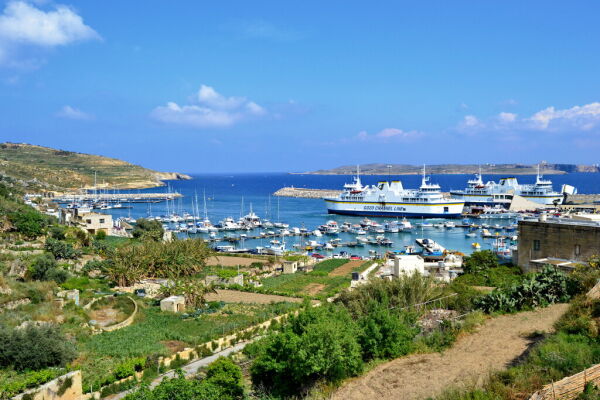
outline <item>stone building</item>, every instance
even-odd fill
[[[547,219],[543,216],[535,220],[525,220],[519,222],[519,240],[517,256],[519,266],[526,272],[538,269],[547,264],[551,264],[568,271],[573,269],[578,264],[585,263],[591,256],[600,255],[600,224],[595,221],[590,221],[567,218],[557,218]]]
[[[185,311],[185,298],[182,296],[172,296],[165,298],[160,301],[160,307],[161,311],[174,312],[176,313]]]
[[[65,224],[70,224],[81,228],[91,234],[94,235],[100,231],[104,231],[108,235],[112,235],[113,221],[111,214],[104,214],[93,212],[80,213],[77,209],[61,209],[60,212],[59,222]]]

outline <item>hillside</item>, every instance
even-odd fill
[[[522,175],[535,174],[537,171],[537,164],[486,164],[482,165],[470,164],[440,164],[438,165],[426,165],[427,173],[434,174],[474,174],[481,168],[482,173],[489,174]],[[360,165],[360,170],[361,174],[370,175],[384,175],[389,173],[402,175],[421,174],[423,166],[421,165],[371,163]],[[600,167],[593,165],[559,164],[543,163],[539,165],[543,174],[561,174],[577,172],[600,172]],[[350,175],[356,173],[356,165],[351,165],[328,169],[307,172],[304,174],[339,175]]]
[[[151,187],[163,185],[161,180],[174,179],[190,179],[184,174],[155,171],[117,159],[94,155],[80,153],[27,144],[4,143],[0,145],[0,174],[19,180],[27,187],[38,187],[53,190],[63,190],[94,187],[94,175],[96,171],[98,187],[121,188],[138,188]]]

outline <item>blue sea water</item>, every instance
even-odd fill
[[[214,225],[226,217],[230,216],[237,220],[242,213],[247,214],[250,208],[262,218],[288,223],[292,227],[304,227],[311,230],[331,219],[341,222],[346,221],[356,223],[363,218],[356,217],[328,215],[323,201],[319,199],[279,198],[270,195],[283,186],[315,188],[340,189],[343,184],[351,180],[351,176],[331,175],[293,175],[285,173],[253,173],[251,174],[203,174],[193,175],[190,181],[167,181],[168,187],[128,191],[139,192],[177,191],[184,196],[173,205],[178,213],[184,211],[193,213],[192,200],[198,195],[200,214],[203,208],[203,193],[206,194],[208,215]],[[410,233],[385,234],[394,242],[393,250],[401,250],[406,245],[414,245],[414,240],[419,237],[428,237],[434,239],[447,248],[468,253],[472,252],[472,242],[479,242],[483,249],[492,247],[493,239],[466,238],[464,229],[457,228],[453,229],[428,229],[424,231],[415,229]],[[553,181],[555,190],[559,190],[562,184],[569,184],[577,187],[579,193],[600,193],[600,174],[592,173],[574,173],[562,175],[549,175],[545,176]],[[107,210],[115,217],[130,215],[134,218],[167,214],[167,203],[154,204],[135,204],[132,210]],[[443,191],[464,188],[472,175],[431,175],[431,181],[440,184]],[[419,187],[422,178],[418,175],[386,176],[361,176],[363,184],[374,184],[381,180],[400,179],[405,187],[410,188]],[[370,249],[379,252],[384,252],[390,248],[365,246],[350,249],[338,248],[334,252],[347,251],[352,254],[367,255]],[[246,240],[245,247],[268,246],[268,239]],[[535,175],[518,176],[519,183],[535,183]],[[342,233],[338,236],[345,242],[354,241],[355,235]],[[287,247],[292,249],[292,245],[301,239],[292,237],[285,240]],[[483,175],[484,181],[497,180],[502,176],[492,175]],[[491,224],[503,224],[507,222],[492,220]],[[382,223],[386,218],[372,218]],[[411,220],[414,225],[422,220]],[[324,241],[328,238],[324,237],[319,241]],[[244,208],[242,212],[242,198]],[[173,204],[168,207],[172,210]]]

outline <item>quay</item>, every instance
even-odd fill
[[[278,190],[274,194],[274,196],[283,197],[306,198],[311,198],[318,199],[326,197],[335,197],[339,195],[342,191],[341,190],[327,189],[296,188],[292,186],[293,187],[284,187]]]
[[[53,200],[60,203],[79,202],[116,202],[139,203],[154,203],[168,200],[172,200],[183,196],[179,193],[175,192],[170,193],[103,193],[73,194],[63,195],[54,197]]]

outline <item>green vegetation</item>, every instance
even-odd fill
[[[351,279],[351,273],[341,276],[331,276],[330,273],[339,267],[347,263],[349,260],[341,259],[329,259],[316,264],[312,272],[298,272],[294,274],[283,274],[278,276],[266,278],[261,280],[263,286],[261,291],[296,296],[310,296],[320,298],[330,297],[349,287]],[[370,262],[354,268],[353,271],[363,271]]]
[[[554,334],[542,339],[528,354],[525,360],[518,365],[492,375],[488,382],[480,389],[463,390],[451,388],[444,394],[436,398],[440,400],[470,400],[479,399],[508,400],[520,398],[528,398],[531,394],[545,385],[582,371],[591,366],[600,362],[600,339],[598,335],[598,319],[600,315],[600,300],[590,300],[582,297],[574,300],[569,309],[556,326],[558,331]],[[594,388],[587,388],[588,392],[580,398],[598,398],[592,396]]]
[[[75,348],[72,343],[67,340],[56,327],[44,325],[38,327],[30,325],[21,329],[9,329],[4,327],[0,327],[0,367],[13,367],[16,371],[31,370],[37,371],[49,367],[59,366],[64,367],[67,363],[72,361],[76,356]]]
[[[176,378],[163,380],[155,389],[151,390],[145,387],[125,397],[125,400],[235,400],[244,398],[244,389],[241,369],[229,359],[225,358],[219,358],[208,366],[205,377],[202,381],[196,380],[186,380],[180,370]]]
[[[509,286],[519,283],[522,278],[521,270],[518,267],[510,265],[500,265],[496,256],[492,251],[488,250],[474,252],[472,255],[465,258],[463,266],[464,273],[457,278],[456,282],[464,283],[468,285],[481,286],[502,287]]]
[[[487,295],[482,297],[476,301],[475,306],[487,313],[496,312],[512,312],[539,307],[544,307],[550,304],[561,302],[567,302],[576,289],[575,282],[557,269],[551,266],[547,266],[541,272],[529,275],[523,279],[521,283],[507,288],[497,289]]]
[[[32,209],[21,211],[16,211],[10,214],[9,218],[13,225],[15,230],[20,233],[25,237],[29,239],[34,239],[44,234],[49,223],[49,218],[38,212]]]
[[[161,222],[156,220],[150,220],[142,218],[136,221],[136,224],[132,232],[132,236],[137,239],[144,240],[152,240],[158,242],[162,240],[164,233],[164,229]]]
[[[82,369],[85,388],[91,384],[95,387],[116,381],[113,372],[116,366],[132,358],[144,357],[148,359],[155,359],[159,355],[168,355],[169,351],[165,344],[169,341],[179,343],[183,346],[193,347],[258,323],[278,315],[282,315],[299,307],[294,303],[273,303],[264,305],[227,304],[214,313],[203,313],[193,318],[184,318],[180,315],[161,312],[157,307],[148,305],[140,307],[135,323],[128,327],[115,331],[92,336],[85,335],[78,339],[81,355],[78,367]]]
[[[180,278],[193,275],[202,271],[205,265],[205,260],[210,255],[210,250],[202,239],[186,239],[184,240],[175,240],[168,242],[156,242],[152,240],[145,240],[139,243],[132,242],[116,248],[108,253],[108,262],[104,267],[103,271],[109,279],[121,286],[126,286],[141,279],[149,277]]]
[[[326,304],[319,307],[312,307],[306,303],[304,309],[295,317],[290,317],[279,329],[260,341],[246,347],[244,353],[254,360],[250,370],[255,389],[273,396],[305,395],[318,383],[335,384],[344,379],[361,373],[367,363],[375,360],[399,357],[416,350],[425,351],[437,351],[451,345],[462,329],[470,329],[475,321],[482,319],[475,312],[468,323],[447,322],[430,332],[421,332],[417,324],[418,317],[425,311],[426,307],[410,307],[442,296],[445,292],[433,279],[414,274],[395,281],[380,280],[359,287],[352,291],[343,291],[333,304]]]
[[[49,281],[54,281],[60,284],[65,282],[68,278],[68,274],[65,270],[58,267],[57,263],[53,256],[48,254],[43,254],[35,258],[28,271],[27,276],[30,280]]]

